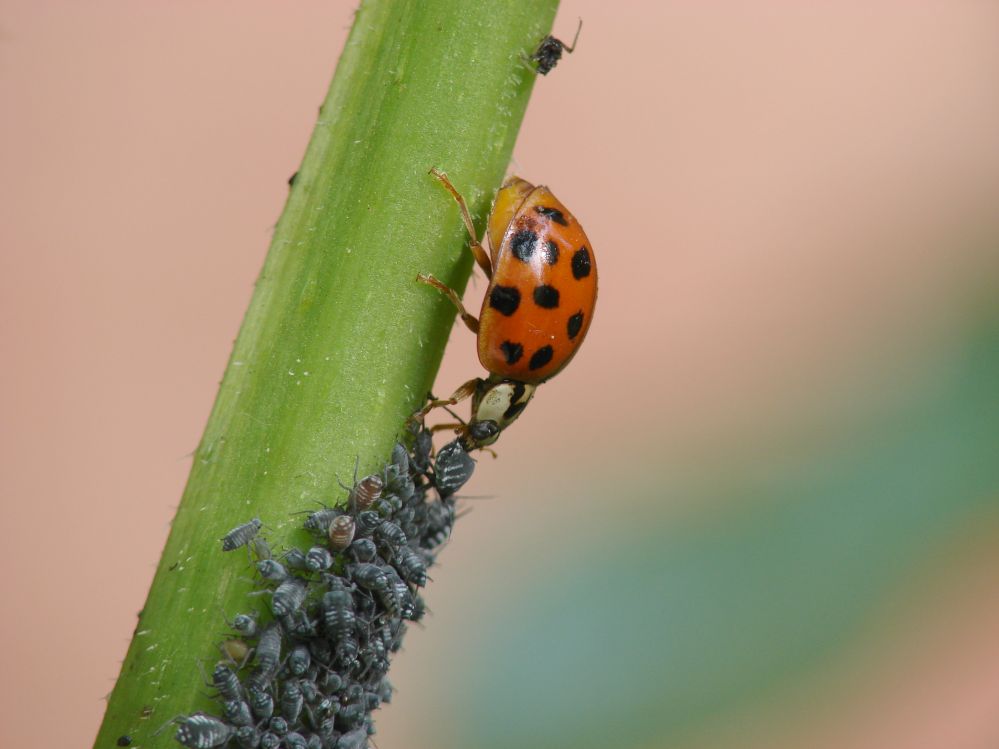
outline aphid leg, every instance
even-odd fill
[[[455,405],[473,395],[480,382],[480,378],[474,378],[465,383],[455,390],[449,398],[445,399],[435,399],[431,400],[419,411],[413,417],[418,419],[423,417],[435,408]]]
[[[435,288],[443,294],[453,303],[466,326],[474,333],[478,335],[479,327],[479,320],[466,311],[460,299],[455,291],[431,275],[427,274],[418,274],[417,279],[420,282],[431,286]]]
[[[577,43],[582,26],[582,19],[581,16],[578,20],[577,32],[576,32],[571,46],[568,46],[563,43],[561,43],[564,50],[571,54],[574,50],[576,43]]]
[[[463,198],[444,173],[432,167],[429,173],[440,181],[445,188],[449,191],[459,206],[465,226],[470,237],[470,248],[477,263],[483,271],[489,280],[492,276],[492,267],[491,260],[479,241],[466,204]]]

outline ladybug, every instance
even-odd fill
[[[416,279],[437,289],[453,303],[465,325],[477,335],[478,357],[490,377],[471,379],[456,390],[449,399],[431,400],[415,417],[421,418],[434,408],[455,404],[471,396],[471,422],[458,426],[459,442],[468,451],[490,445],[519,416],[534,394],[536,387],[561,372],[578,350],[591,324],[597,293],[597,271],[589,240],[578,221],[546,186],[535,186],[516,176],[508,180],[497,193],[488,221],[489,256],[479,242],[465,202],[444,173],[432,168],[430,172],[449,191],[458,204],[471,241],[470,250],[489,281],[478,320],[466,311],[456,292],[432,276],[420,274]]]
[[[582,25],[582,20],[580,19],[574,39],[571,46],[550,35],[546,36],[541,42],[531,57],[535,64],[537,72],[542,75],[547,75],[557,64],[561,58],[563,50],[571,54],[574,50]]]

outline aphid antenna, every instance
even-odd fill
[[[151,734],[151,737],[155,738],[161,733],[162,733],[165,728],[171,724],[176,724],[186,716],[178,715],[169,719],[160,726],[156,731]]]

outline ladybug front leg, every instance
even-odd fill
[[[455,291],[431,275],[427,274],[418,274],[416,279],[420,282],[431,286],[435,288],[443,294],[453,303],[466,326],[477,335],[479,331],[479,320],[465,310],[461,300]]]
[[[471,241],[470,248],[477,263],[483,271],[489,280],[492,276],[492,266],[489,256],[477,239],[475,228],[464,200],[445,174],[433,167],[429,173],[440,181],[458,203],[462,217]]]
[[[421,419],[425,416],[432,410],[439,407],[452,406],[472,396],[482,381],[478,378],[474,378],[465,383],[455,390],[449,398],[445,399],[432,399],[419,411],[414,415],[414,419]]]

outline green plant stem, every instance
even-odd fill
[[[454,316],[454,308],[436,292],[414,281],[418,272],[430,272],[460,291],[465,287],[472,263],[455,203],[427,172],[434,165],[447,171],[464,194],[480,228],[492,195],[503,178],[535,77],[526,59],[551,27],[557,1],[366,0],[359,9],[311,141],[279,223],[221,385],[168,540],[95,745],[104,749],[126,734],[135,746],[173,746],[172,729],[154,733],[176,715],[218,708],[203,685],[199,665],[210,671],[226,628],[223,617],[247,609],[247,563],[220,552],[219,538],[229,529],[258,515],[270,540],[280,546],[297,527],[291,513],[344,501],[339,481],[350,482],[359,459],[361,473],[385,461],[408,416],[419,406],[433,381]]]

